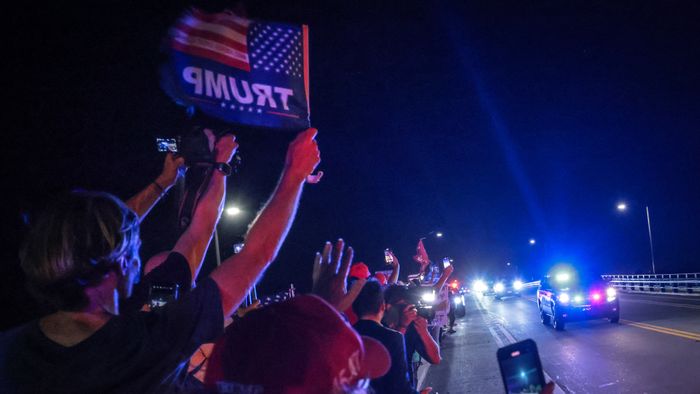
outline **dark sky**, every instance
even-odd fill
[[[325,240],[342,236],[356,248],[357,257],[376,269],[382,268],[382,249],[392,247],[404,264],[404,274],[415,269],[412,257],[417,239],[433,230],[444,230],[445,238],[425,241],[432,259],[453,256],[459,276],[502,269],[507,261],[516,264],[529,277],[548,265],[564,261],[608,272],[641,272],[651,269],[644,206],[650,207],[658,272],[698,272],[698,242],[700,238],[699,129],[700,123],[700,7],[692,1],[472,2],[359,1],[355,2],[245,2],[249,17],[310,25],[312,124],[319,129],[324,182],[306,187],[298,217],[280,256],[262,283],[263,291],[279,290],[291,282],[307,288],[313,254]],[[4,273],[15,284],[17,243],[21,236],[21,212],[35,208],[57,191],[78,187],[108,190],[126,199],[157,176],[162,159],[154,149],[155,136],[176,134],[182,127],[183,111],[169,101],[158,85],[159,44],[168,26],[182,10],[186,2],[160,1],[35,5],[6,13],[5,103],[9,149],[5,149],[6,212],[3,229],[7,243]],[[241,131],[238,135],[244,162],[239,174],[231,179],[228,199],[242,205],[248,215],[236,222],[224,217],[220,227],[225,256],[272,189],[280,171],[287,142],[293,133]],[[144,257],[173,245],[176,202],[174,192],[143,225]],[[624,216],[614,211],[617,200],[626,199],[631,209]],[[530,237],[538,239],[534,248],[527,245]]]

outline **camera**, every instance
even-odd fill
[[[430,323],[434,318],[436,313],[434,306],[437,298],[432,287],[422,286],[410,286],[408,289],[409,299],[416,307],[418,316],[425,318]]]
[[[215,157],[213,147],[209,145],[208,131],[204,131],[213,129],[202,126],[195,126],[180,135],[170,138],[156,137],[156,146],[159,152],[172,152],[184,157],[187,166],[205,165],[209,165],[214,162]],[[241,163],[241,155],[235,154],[230,164],[235,173]],[[215,135],[223,135],[231,131],[223,128],[212,131]]]

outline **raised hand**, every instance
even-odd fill
[[[311,175],[320,162],[320,152],[315,138],[318,130],[310,128],[305,131],[300,133],[289,145],[285,162],[285,172],[300,181],[308,180],[311,183],[316,183],[321,180],[322,172],[316,175]]]
[[[159,186],[166,189],[174,185],[177,180],[186,170],[184,157],[176,156],[172,153],[168,152],[165,157],[163,165],[163,170],[156,180]]]
[[[407,327],[419,317],[417,314],[417,310],[414,304],[410,304],[405,306],[401,314],[399,326],[403,328]]]
[[[218,162],[229,163],[233,157],[238,147],[235,136],[231,134],[227,134],[220,137],[216,142],[215,147],[214,145],[215,161]]]
[[[345,245],[343,240],[339,238],[334,247],[330,242],[326,242],[322,253],[316,253],[313,271],[313,284],[312,293],[316,294],[327,301],[341,312],[346,310],[350,307],[367,280],[359,278],[348,291],[346,284],[349,271],[353,258],[354,253],[352,247],[348,247],[344,252]]]

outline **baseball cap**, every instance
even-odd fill
[[[385,274],[380,272],[376,272],[374,276],[379,282],[382,286],[386,286],[388,282],[388,280]]]
[[[208,390],[221,393],[305,393],[312,394],[343,393],[346,389],[360,386],[387,373],[391,365],[389,353],[381,343],[371,338],[359,336],[332,306],[318,296],[304,295],[250,312],[244,318],[228,327],[225,333],[216,343],[209,359],[205,383]]]
[[[354,277],[362,279],[368,279],[371,275],[368,267],[365,263],[361,262],[359,262],[352,265],[348,276],[350,277]]]

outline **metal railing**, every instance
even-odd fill
[[[673,274],[644,274],[638,275],[616,274],[602,275],[603,279],[608,281],[617,289],[624,292],[673,294],[700,296],[700,273],[677,273]]]

